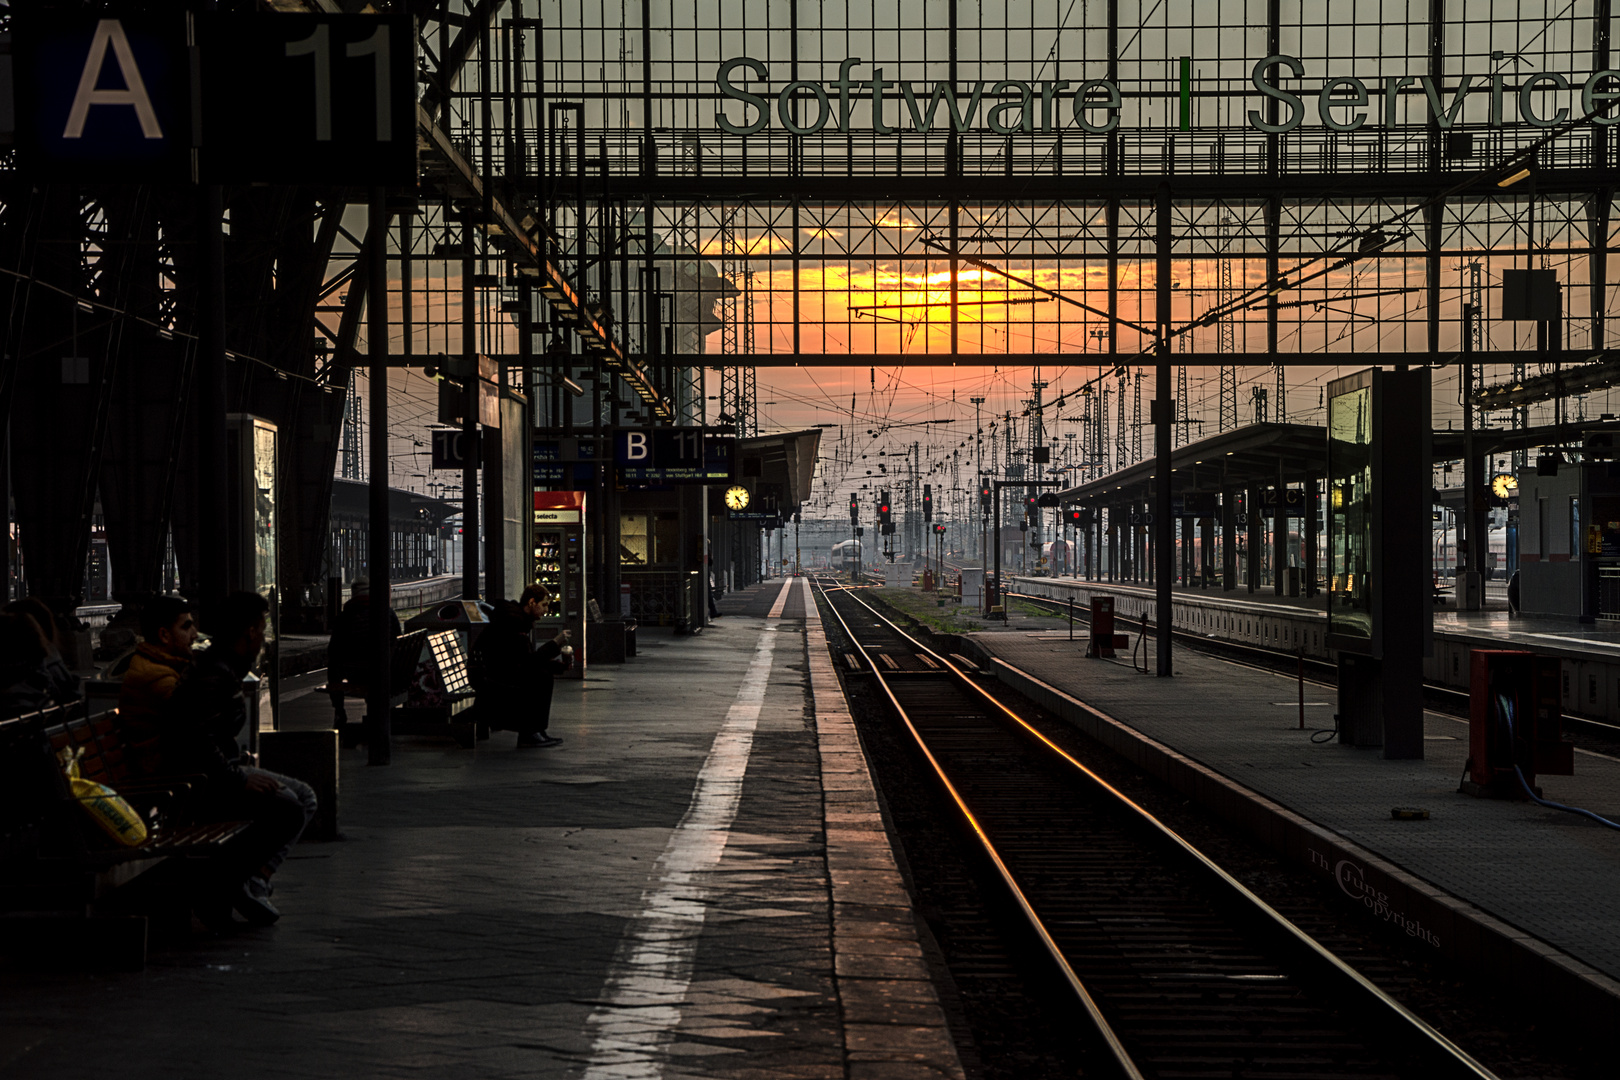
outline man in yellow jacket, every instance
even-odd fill
[[[158,735],[158,722],[183,675],[191,666],[194,646],[198,638],[198,625],[192,605],[182,597],[156,596],[145,605],[140,614],[140,628],[144,639],[131,659],[120,688],[119,707],[120,720],[126,741],[150,751],[155,749]]]

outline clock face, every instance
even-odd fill
[[[1513,474],[1501,473],[1493,477],[1491,483],[1492,492],[1499,498],[1506,498],[1517,489],[1517,480]]]
[[[746,488],[739,486],[733,486],[725,492],[725,503],[730,510],[743,510],[749,505],[749,494]]]

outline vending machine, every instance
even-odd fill
[[[546,640],[565,628],[571,631],[575,661],[565,677],[583,678],[586,666],[586,574],[585,493],[574,491],[536,491],[534,495],[534,536],[533,581],[545,586],[553,597],[549,615],[535,624],[535,641]]]

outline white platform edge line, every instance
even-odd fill
[[[783,583],[776,599],[767,616],[774,619],[781,617],[789,598],[794,582],[794,578],[788,578]]]
[[[699,772],[689,807],[669,838],[642,899],[642,908],[628,927],[604,986],[603,1003],[586,1020],[592,1043],[584,1080],[656,1080],[663,1076],[665,1050],[681,1019],[711,892],[706,876],[720,862],[734,821],[769,680],[777,632],[762,633],[736,696]]]

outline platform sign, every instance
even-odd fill
[[[414,185],[416,178],[416,34],[408,15],[334,15],[207,13],[196,16],[200,74],[200,156],[203,181],[341,185]]]
[[[1304,511],[1306,502],[1304,490],[1286,487],[1282,492],[1285,511],[1296,516]],[[1264,488],[1260,493],[1260,506],[1261,512],[1270,516],[1275,516],[1278,500],[1278,488]]]
[[[438,471],[463,469],[466,463],[464,449],[467,441],[461,429],[434,429],[430,431],[432,441],[431,454],[431,469]],[[470,441],[474,468],[481,465],[479,449],[480,441],[475,434]]]
[[[619,471],[622,482],[629,484],[706,484],[731,482],[735,473],[735,436],[709,433],[702,428],[689,426],[645,429],[619,429],[614,434],[614,462]]]
[[[191,106],[191,55],[186,43],[186,18],[184,13],[109,17],[13,10],[14,87],[19,164],[28,176],[43,179],[119,180],[134,183],[190,180],[193,137]]]

